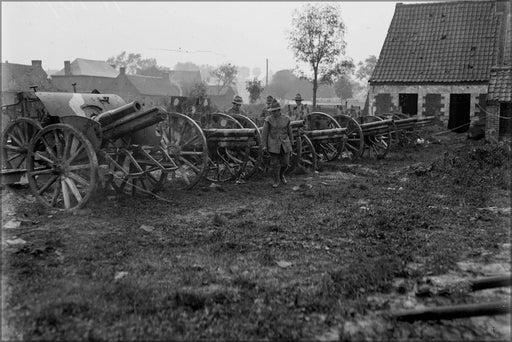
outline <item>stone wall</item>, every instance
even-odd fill
[[[434,115],[444,122],[448,123],[450,103],[450,94],[471,94],[470,113],[470,117],[472,121],[484,115],[485,105],[485,101],[482,100],[487,92],[487,82],[482,84],[452,85],[438,85],[434,84],[428,85],[419,85],[415,84],[409,85],[370,85],[369,90],[370,115],[376,115],[388,111],[388,108],[379,108],[379,102],[376,97],[380,94],[389,94],[384,96],[390,99],[392,109],[399,110],[399,94],[418,94],[418,116],[429,116]]]

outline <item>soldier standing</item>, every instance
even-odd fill
[[[263,108],[262,113],[261,112],[260,118],[266,118],[266,117],[271,115],[271,111],[270,113],[268,109],[269,109],[273,101],[273,98],[270,94],[266,99],[266,106],[267,107]]]
[[[293,107],[293,111],[292,109],[291,111],[289,106],[289,115],[292,120],[304,120],[307,114],[309,114],[309,109],[306,105],[302,104],[303,99],[302,98],[300,94],[299,93],[295,96],[294,100],[296,101],[296,106]]]
[[[227,109],[226,114],[240,114],[246,116],[247,116],[244,110],[241,108],[243,101],[241,97],[237,95],[235,95],[232,102],[233,106],[228,110]]]
[[[280,180],[284,184],[288,184],[284,175],[290,163],[290,154],[292,150],[292,143],[293,139],[291,125],[290,126],[291,121],[289,117],[281,113],[281,108],[278,102],[274,99],[268,111],[272,114],[266,118],[264,123],[262,135],[262,145],[263,153],[269,152],[270,158],[270,163],[273,180],[272,187],[277,189]]]

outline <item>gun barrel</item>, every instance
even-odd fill
[[[139,101],[133,101],[129,103],[117,108],[101,113],[94,118],[95,121],[99,122],[102,126],[106,126],[111,124],[127,115],[141,110],[142,106]]]
[[[103,138],[106,140],[116,139],[153,125],[164,120],[167,113],[163,108],[153,107],[146,111],[129,114],[114,122],[102,128]]]

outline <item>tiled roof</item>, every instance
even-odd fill
[[[496,1],[455,1],[447,2],[408,4],[398,3],[377,63],[370,82],[435,82],[488,81],[491,66],[496,63],[496,48],[499,22],[495,13]]]
[[[508,66],[509,67],[497,67],[492,69],[488,88],[488,92],[487,99],[491,101],[506,102],[512,102],[512,67]]]
[[[79,58],[70,63],[70,69],[72,75],[78,75],[95,76],[116,78],[119,72],[106,62],[105,61],[91,60]],[[65,75],[64,68],[51,76],[61,76]]]
[[[69,92],[73,92],[73,88],[72,84],[76,82],[76,91],[79,93],[89,93],[95,89],[102,93],[108,93],[111,88],[111,84],[116,80],[108,77],[88,76],[67,76],[65,77],[52,77],[52,83],[56,86],[64,91]]]
[[[161,96],[180,96],[180,90],[176,86],[172,84],[168,78],[162,78],[145,76],[133,75],[125,75],[128,79],[142,95]]]
[[[40,67],[35,67],[32,65],[27,65],[8,63],[1,63],[1,88],[2,92],[21,91],[31,91],[30,86],[37,86],[39,91],[56,91],[58,90],[48,79],[46,72]]]

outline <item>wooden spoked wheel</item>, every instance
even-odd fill
[[[109,179],[108,183],[116,192],[130,195],[143,194],[152,194],[161,189],[165,179],[165,174],[153,163],[151,159],[147,157],[148,151],[143,150],[140,146],[129,146],[126,148],[121,148],[112,153],[108,153],[107,158]]]
[[[363,156],[367,151],[369,158],[383,159],[389,150],[391,145],[391,130],[386,132],[380,132],[375,134],[369,135],[364,136],[364,149]],[[380,122],[385,120],[381,117],[377,116],[364,116],[359,119],[367,123],[374,122]]]
[[[243,128],[248,128],[256,130],[256,145],[250,146],[249,159],[244,172],[243,178],[247,179],[253,175],[260,168],[262,161],[263,157],[262,148],[262,140],[261,133],[256,123],[249,118],[243,115],[237,114],[231,114],[231,116],[237,120],[241,124]]]
[[[3,169],[13,169],[26,170],[26,160],[31,139],[42,129],[41,124],[33,119],[22,117],[8,123],[2,133],[2,162],[1,164]]]
[[[308,172],[315,171],[317,168],[317,155],[315,151],[314,146],[310,139],[307,136],[303,135],[298,137],[292,153],[291,159],[290,163],[291,165],[287,172],[288,173],[298,170]]]
[[[325,139],[321,139],[317,141],[310,139],[313,143],[315,152],[317,153],[317,158],[323,159],[327,161],[332,161],[339,157],[344,149],[345,139],[341,137],[339,138]],[[340,124],[331,115],[321,112],[314,112],[307,115],[305,121],[306,131],[319,130],[326,130],[330,129],[341,128]]]
[[[346,128],[347,139],[342,154],[342,158],[346,158],[352,160],[356,159],[362,156],[364,149],[364,138],[361,126],[359,124],[355,119],[347,115],[341,114],[336,116],[337,123],[338,122],[342,128]]]
[[[250,147],[247,147],[243,150],[218,146],[214,149],[210,150],[210,159],[207,172],[205,176],[209,181],[216,182],[224,182],[241,177],[241,173],[245,163],[248,161],[248,156],[250,152]]]
[[[161,144],[164,153],[157,155],[157,159],[161,165],[165,166],[166,179],[165,188],[176,189],[190,189],[201,180],[208,168],[209,156],[207,141],[200,126],[188,116],[178,113],[170,113],[167,119],[159,124],[159,128],[161,136]]]
[[[39,131],[30,143],[27,158],[27,176],[31,190],[38,201],[47,207],[64,211],[68,211],[82,207],[88,200],[95,189],[96,185],[98,169],[98,161],[92,145],[86,137],[74,127],[64,124],[52,124]]]
[[[210,113],[201,117],[201,127],[205,129],[211,129],[209,128],[218,129],[232,129],[243,128],[243,126],[240,122],[230,115],[223,113]]]

